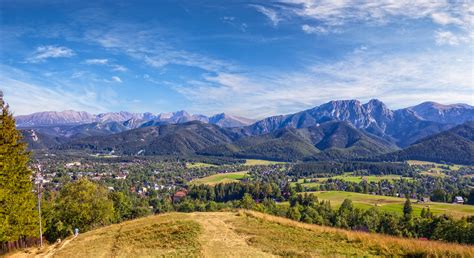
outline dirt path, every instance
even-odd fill
[[[264,252],[252,246],[248,245],[245,238],[239,235],[232,229],[231,225],[227,224],[225,220],[226,220],[222,213],[212,215],[208,213],[204,216],[197,213],[191,214],[202,226],[204,231],[199,238],[202,245],[202,256],[207,257],[275,257],[272,255]]]
[[[31,248],[28,250],[17,252],[6,256],[9,258],[49,258],[54,256],[56,252],[60,250],[72,241],[75,238],[70,238],[58,244],[56,244],[43,247],[45,249]]]
[[[41,257],[48,258],[52,257],[55,253],[63,248],[68,244],[74,239],[74,237],[69,239],[68,239],[59,244],[59,246],[57,245],[53,245],[52,248],[49,249],[45,255],[38,256]]]

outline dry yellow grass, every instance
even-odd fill
[[[10,255],[9,257],[161,257],[187,257],[191,256],[208,257],[265,257],[288,256],[294,257],[347,256],[404,256],[409,255],[439,257],[474,257],[474,247],[433,241],[425,241],[410,239],[405,239],[382,235],[351,231],[296,222],[285,218],[277,217],[252,211],[241,210],[236,212],[172,213],[148,217],[102,228],[81,234],[76,238],[60,247],[48,247],[41,251],[31,250]]]
[[[414,239],[409,239],[401,238],[385,235],[339,229],[335,228],[308,224],[293,221],[289,219],[278,217],[252,211],[240,211],[244,216],[251,217],[267,222],[273,222],[282,225],[306,229],[319,234],[326,234],[339,235],[342,239],[348,243],[360,243],[360,250],[372,250],[383,256],[394,255],[418,255],[440,257],[449,257],[453,256],[462,257],[474,257],[474,246],[454,244],[435,241],[430,241]],[[337,249],[337,244],[330,246],[333,250]]]

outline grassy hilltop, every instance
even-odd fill
[[[171,213],[143,218],[114,225],[83,233],[73,240],[69,239],[58,245],[49,247],[39,251],[35,250],[28,253],[22,252],[11,255],[13,257],[30,257],[34,256],[59,257],[134,257],[189,256],[218,257],[228,256],[235,257],[316,256],[340,256],[353,255],[357,256],[422,255],[474,257],[474,247],[430,241],[397,238],[389,236],[350,231],[295,222],[287,219],[250,211],[232,212],[180,213]]]

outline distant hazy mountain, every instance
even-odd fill
[[[451,129],[422,139],[416,142],[405,149],[389,154],[382,156],[382,160],[407,160],[411,159],[422,160],[437,162],[450,162],[460,164],[474,165],[474,122],[466,122],[465,124],[459,125]]]
[[[97,121],[97,116],[93,115],[86,112],[78,111],[69,110],[60,112],[52,111],[34,113],[29,115],[21,115],[15,117],[17,126],[20,127],[27,127],[49,125],[63,125],[80,124],[89,123]]]
[[[191,121],[200,121],[206,123],[216,124],[222,127],[234,127],[243,126],[251,124],[255,120],[230,115],[222,113],[209,117],[197,114],[190,114],[183,110],[175,112],[166,113],[162,113],[155,115],[151,113],[112,112],[95,115],[85,112],[68,110],[70,111],[54,112],[56,111],[33,113],[35,114],[16,116],[17,126],[21,128],[29,127],[50,126],[79,125],[94,123],[99,123],[90,126],[104,127],[111,125],[100,125],[112,122],[125,123],[124,126],[129,129],[141,127],[145,122],[149,125],[185,123]]]
[[[240,127],[252,124],[255,120],[250,119],[231,115],[223,113],[221,113],[213,116],[209,117],[209,123],[218,125],[222,127]]]

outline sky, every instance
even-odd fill
[[[474,4],[469,1],[423,1],[277,0],[255,1],[220,0],[210,1],[197,0],[117,1],[50,1],[0,0],[0,88],[15,115],[44,111],[78,110],[96,113],[119,111],[160,113],[181,110],[208,115],[224,112],[251,118],[262,118],[270,115],[291,113],[316,106],[332,100],[347,99],[358,99],[364,102],[374,98],[380,99],[393,109],[411,106],[426,101],[434,101],[446,104],[463,103],[474,105],[474,63],[473,44],[474,34],[471,21],[474,14]]]

